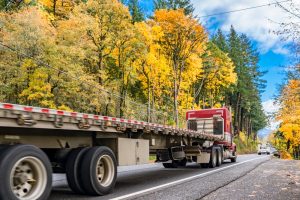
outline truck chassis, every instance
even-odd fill
[[[105,195],[112,191],[116,182],[118,165],[131,165],[148,163],[149,154],[156,155],[156,162],[162,162],[165,168],[173,168],[185,166],[187,162],[197,162],[203,167],[212,167],[220,166],[225,159],[231,159],[232,163],[236,161],[235,145],[227,146],[221,142],[225,138],[195,130],[178,128],[170,126],[134,120],[57,110],[4,103],[0,103],[0,199],[47,199],[51,191],[52,179],[52,173],[66,173],[69,186],[75,193],[91,195]]]

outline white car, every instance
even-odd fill
[[[260,146],[258,151],[258,155],[265,154],[270,155],[270,150],[271,152],[270,147],[262,146]]]

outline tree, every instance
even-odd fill
[[[178,103],[178,97],[181,91],[182,87],[184,83],[183,81],[184,75],[189,69],[189,59],[193,58],[194,54],[198,55],[202,55],[204,51],[207,38],[206,34],[203,27],[194,19],[189,16],[185,16],[183,10],[156,10],[154,16],[154,24],[160,26],[163,34],[159,41],[162,48],[162,53],[164,54],[172,68],[173,94],[173,102],[174,120],[177,126],[179,124]],[[189,79],[193,79],[193,76],[197,77],[198,73],[195,72],[200,71],[194,67],[195,73],[190,75]],[[202,66],[199,62],[198,69]]]
[[[234,115],[234,126],[237,133],[241,131],[246,131],[249,137],[252,132],[255,133],[266,125],[266,117],[263,112],[261,104],[260,95],[265,86],[265,81],[260,78],[265,73],[259,71],[258,60],[259,55],[245,34],[239,35],[232,26],[230,32],[226,38],[219,29],[218,33],[213,37],[212,41],[221,49],[227,53],[235,66],[235,73],[237,74],[238,78],[237,84],[233,86],[226,91],[225,100],[226,104],[233,107]]]
[[[173,10],[184,9],[184,13],[187,15],[192,15],[194,10],[192,3],[191,4],[190,0],[154,0],[154,8],[155,10],[164,9]]]
[[[139,5],[138,0],[128,0],[128,4],[129,10],[131,14],[132,18],[132,22],[134,23],[136,22],[140,22],[145,20],[143,12]]]
[[[30,5],[34,6],[38,5],[42,7],[49,13],[58,18],[66,17],[69,12],[73,9],[76,3],[75,2],[77,1],[71,0],[20,0],[15,2],[22,2],[23,5]]]
[[[162,35],[161,27],[157,26],[150,26],[146,23],[141,22],[136,24],[137,29],[143,37],[143,43],[146,47],[144,52],[139,57],[135,63],[138,74],[138,78],[141,83],[141,88],[147,98],[147,120],[152,121],[156,119],[165,117],[167,116],[161,116],[161,112],[167,112],[169,108],[168,103],[164,97],[170,96],[172,95],[170,91],[172,83],[169,78],[170,72],[170,68],[164,55],[160,54],[161,49],[160,45],[156,43]],[[156,110],[161,111],[159,117],[157,113],[152,113]]]
[[[300,79],[290,79],[283,87],[279,96],[278,100],[281,106],[277,115],[277,119],[281,121],[280,127],[279,128],[279,132],[282,133],[283,139],[286,144],[286,151],[294,154],[294,157],[299,158],[300,156],[300,99],[300,92],[299,94],[300,86]],[[300,72],[295,72],[298,73]]]
[[[235,67],[233,63],[230,58],[213,43],[209,41],[206,52],[203,57],[204,66],[205,66],[201,77],[195,85],[195,93],[194,95],[195,103],[198,103],[200,107],[204,108],[209,107],[220,107],[221,105],[226,103],[224,98],[226,95],[226,90],[237,82],[237,77],[235,71]],[[201,107],[200,102],[203,102]]]
[[[73,12],[70,16],[68,20],[60,22],[58,27],[59,33],[59,37],[62,43],[61,44],[73,49],[68,50],[74,54],[81,55],[79,62],[81,62],[86,68],[87,72],[96,76],[100,85],[105,85],[107,80],[107,70],[106,68],[111,57],[112,53],[115,49],[122,31],[132,27],[130,23],[131,18],[129,13],[125,6],[124,6],[116,0],[111,1],[109,0],[99,0],[101,1],[91,0],[86,3],[82,3],[75,7]]]
[[[132,19],[127,7],[118,1],[104,0],[99,1],[91,0],[86,3],[82,3],[75,7],[73,12],[68,19],[59,23],[59,39],[61,43],[74,59],[83,66],[88,74],[93,76],[97,80],[99,87],[108,89],[116,95],[104,94],[106,98],[102,98],[103,104],[101,107],[105,110],[108,104],[113,104],[118,111],[114,112],[116,116],[126,116],[126,99],[129,103],[130,95],[127,93],[130,86],[135,83],[135,70],[133,65],[134,61],[142,50],[143,44],[139,43],[139,37],[136,33],[135,27],[131,22]],[[113,95],[114,100],[111,99]]]
[[[31,7],[22,9],[14,13],[0,13],[0,20],[2,23],[2,27],[0,31],[1,41],[5,46],[1,46],[0,62],[1,74],[0,72],[1,84],[6,87],[1,87],[0,91],[1,101],[36,106],[55,108],[63,108],[67,110],[78,108],[83,109],[90,108],[89,101],[95,95],[86,95],[92,90],[83,90],[79,92],[81,87],[77,80],[72,79],[61,72],[62,70],[69,71],[79,79],[84,76],[79,65],[75,66],[65,58],[57,45],[55,40],[56,30],[50,22],[48,16],[41,10],[36,7]],[[82,96],[86,96],[84,101],[75,101]],[[90,79],[85,77],[87,81]]]
[[[224,52],[228,52],[229,50],[228,43],[227,45],[226,37],[220,29],[218,29],[217,34],[212,37],[212,42],[216,45],[217,45],[218,48]]]

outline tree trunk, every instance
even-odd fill
[[[244,117],[245,119],[244,114],[244,109],[240,107],[239,122],[239,130],[245,132],[245,125],[244,122],[245,124]]]
[[[150,122],[150,117],[151,103],[150,93],[151,94],[150,88],[151,90],[150,85],[150,80],[147,76],[148,93],[148,100],[147,115],[147,122]]]
[[[287,147],[286,150],[289,151],[290,147],[290,140],[288,140],[286,146]]]
[[[55,17],[56,13],[56,6],[57,0],[54,0],[53,3],[53,14]]]
[[[103,59],[102,52],[100,52],[98,56],[99,61],[98,62],[98,73],[100,73],[99,76],[98,81],[101,86],[103,83],[102,77],[103,65]]]
[[[157,118],[156,113],[154,113],[155,111],[155,100],[154,96],[155,98],[154,93],[154,87],[153,84],[151,89],[152,99],[152,111],[150,106],[150,121],[152,122],[156,120]]]
[[[174,82],[174,120],[177,127],[179,123],[178,116],[178,98],[177,91],[178,93],[177,88],[177,82],[175,77]]]
[[[235,124],[234,129],[235,129],[234,131],[236,135],[239,135],[240,130],[239,123],[240,107],[240,101],[241,95],[239,91],[237,94],[237,98],[235,108],[234,123]]]

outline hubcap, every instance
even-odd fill
[[[47,173],[45,167],[41,161],[38,158],[29,156],[27,157],[22,158],[16,162],[11,171],[10,176],[10,185],[11,189],[17,198],[21,200],[30,200],[39,198],[43,193],[46,187],[47,181]]]
[[[97,177],[97,179],[100,185],[105,187],[110,185],[112,182],[113,181],[115,168],[111,157],[107,155],[104,155],[100,157],[97,163],[96,171]]]

